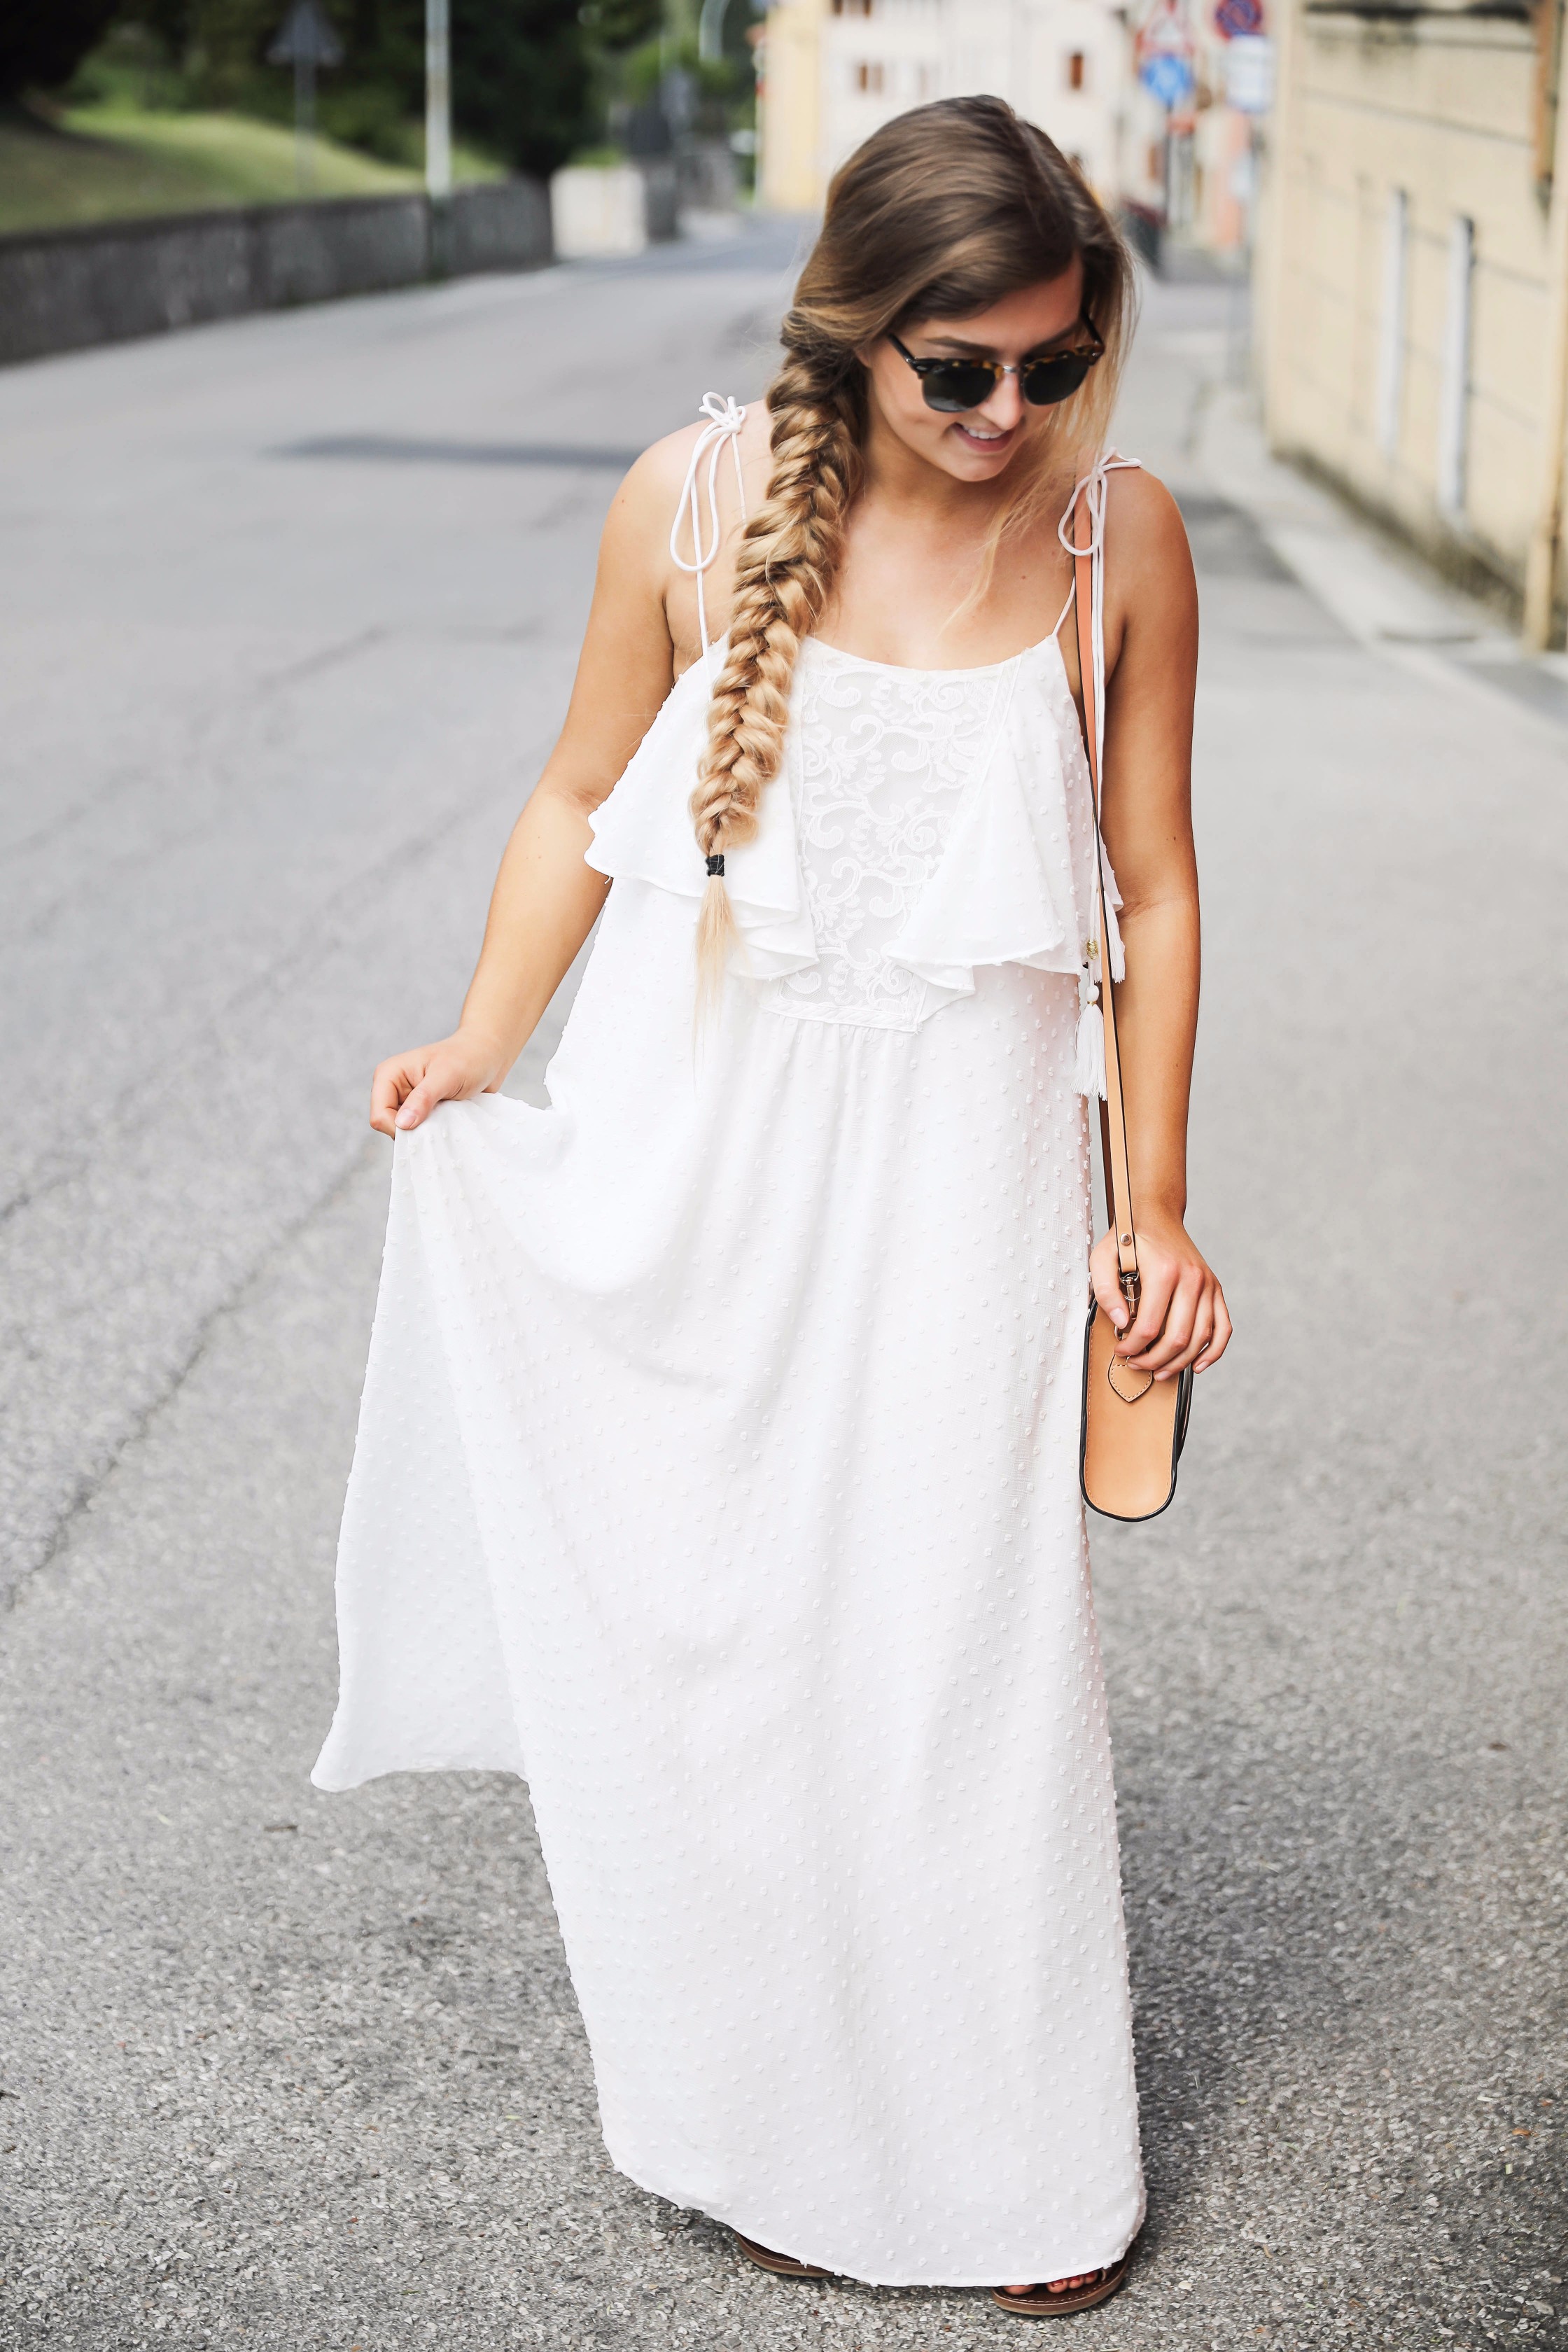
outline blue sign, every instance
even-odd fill
[[[1214,13],[1216,29],[1227,39],[1255,36],[1262,32],[1263,14],[1260,0],[1220,0]]]
[[[1149,57],[1140,68],[1140,79],[1162,106],[1170,111],[1191,97],[1195,85],[1192,64],[1186,58],[1164,50]]]

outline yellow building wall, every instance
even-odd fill
[[[1532,126],[1534,47],[1528,24],[1436,12],[1404,22],[1304,9],[1292,0],[1282,35],[1281,79],[1258,277],[1267,411],[1271,440],[1281,452],[1307,457],[1437,554],[1473,557],[1506,581],[1520,585],[1541,489],[1549,290],[1547,209],[1536,189]],[[1445,341],[1449,309],[1449,243],[1456,216],[1474,222],[1465,500],[1458,515],[1444,513],[1439,493]],[[1405,191],[1408,220],[1397,440],[1386,450],[1378,435],[1389,205],[1392,190]]]
[[[826,0],[779,0],[769,8],[765,21],[762,100],[758,111],[763,135],[758,184],[761,200],[767,208],[784,212],[807,212],[820,205],[820,37]]]

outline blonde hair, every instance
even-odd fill
[[[710,875],[697,933],[700,995],[719,986],[737,929],[724,879],[723,855],[755,835],[762,794],[781,766],[794,672],[801,641],[816,628],[833,590],[851,507],[860,486],[867,414],[864,368],[855,354],[882,336],[922,319],[972,317],[1020,288],[1061,276],[1077,258],[1083,266],[1083,310],[1105,343],[1105,356],[1072,399],[1033,415],[1016,490],[999,510],[966,611],[984,593],[1002,539],[1037,515],[1064,452],[1097,450],[1105,434],[1131,322],[1133,279],[1128,249],[1083,179],[1047,136],[994,97],[942,100],[900,116],[868,139],[835,175],[823,225],[781,330],[786,357],[767,393],[773,463],[766,499],[746,525],[738,552],[726,659],[711,697],[708,742],[689,810]]]

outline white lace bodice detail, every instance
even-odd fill
[[[796,662],[783,772],[762,794],[754,834],[726,851],[725,885],[736,927],[727,973],[764,1012],[811,1024],[910,1033],[976,988],[980,971],[1008,964],[1077,978],[1081,1009],[1075,1079],[1083,1092],[1104,1090],[1098,1046],[1097,843],[1088,759],[1056,634],[1006,662],[973,669],[914,670],[870,662],[808,637]],[[632,893],[656,892],[671,919],[694,934],[708,880],[689,811],[706,747],[708,703],[722,656],[699,597],[703,658],[681,675],[610,797],[595,812],[588,864]],[[719,546],[718,465],[725,441],[734,445],[745,411],[710,394],[688,476],[671,559],[700,579]],[[1106,475],[1127,462],[1108,454],[1074,490],[1088,499],[1095,564],[1103,545]],[[1107,868],[1108,951],[1112,976],[1123,974],[1114,877]],[[706,520],[700,474],[708,458]]]
[[[954,1000],[974,992],[976,968],[1010,962],[1084,978],[1085,943],[1092,926],[1094,837],[1087,761],[1058,641],[1050,637],[1004,664],[971,670],[915,670],[874,664],[808,638],[797,660],[783,772],[762,795],[757,834],[728,855],[728,887],[740,934],[728,967],[736,982],[757,989],[761,1010],[807,1022],[912,1032]],[[604,874],[668,893],[693,928],[706,880],[688,808],[706,742],[709,678],[697,665],[682,676],[610,799],[595,813],[589,863]],[[1121,977],[1114,880],[1110,877],[1112,970]]]
[[[943,1006],[974,992],[980,969],[1009,964],[1077,977],[1080,1007],[1074,1082],[1088,1095],[1105,1091],[1098,996],[1102,963],[1123,977],[1114,876],[1105,867],[1106,938],[1099,942],[1096,868],[1100,858],[1088,760],[1056,633],[1009,661],[970,670],[914,670],[869,662],[808,637],[796,662],[783,773],[762,794],[753,835],[724,851],[724,884],[736,929],[726,969],[731,981],[754,987],[762,1010],[805,1022],[912,1033]],[[702,659],[681,675],[608,801],[595,813],[588,864],[615,881],[668,895],[694,930],[708,881],[689,811],[707,745],[707,710],[721,653],[710,638],[700,581],[722,537],[717,487],[723,444],[737,453],[745,410],[710,394],[691,455],[670,557],[698,580]],[[1097,710],[1105,709],[1100,617],[1108,474],[1137,463],[1106,452],[1076,487],[1058,531],[1068,551],[1089,556]],[[1091,527],[1081,551],[1069,532],[1081,499]],[[708,457],[708,512],[703,521],[700,468]]]
[[[916,1028],[926,1012],[931,983],[889,955],[943,855],[963,796],[980,786],[1010,696],[1017,662],[969,671],[921,671],[872,664],[808,638],[799,657],[787,769],[804,889],[816,961],[770,983],[767,1009],[797,1017],[894,1029]]]

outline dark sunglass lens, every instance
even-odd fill
[[[1089,355],[1068,353],[1037,360],[1028,364],[1022,373],[1021,386],[1026,401],[1034,405],[1056,404],[1071,396],[1082,385],[1093,362]]]
[[[980,406],[995,390],[995,373],[987,366],[954,361],[922,373],[921,381],[923,395],[927,406],[941,413],[963,413]]]

